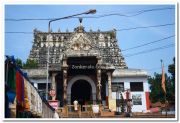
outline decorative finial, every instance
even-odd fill
[[[83,20],[81,16],[79,19],[80,24],[81,22],[82,24],[82,20]]]
[[[82,25],[82,20],[84,20],[80,17],[79,19],[80,25],[81,27]]]
[[[84,32],[84,28],[82,24],[82,18],[80,16],[79,19],[80,24],[76,29],[75,27],[75,31],[80,33]]]

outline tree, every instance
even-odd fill
[[[38,66],[38,64],[36,60],[29,59],[28,58],[26,62],[23,66],[23,68],[26,69],[31,69],[39,67]]]
[[[171,80],[169,84],[168,82],[169,86],[168,84],[169,88],[169,92],[170,98],[169,96],[170,102],[170,103],[175,104],[175,56],[173,59],[173,64],[170,64],[168,67],[168,71],[171,75]]]
[[[16,61],[16,65],[21,68],[23,67],[23,63],[21,59],[18,58],[14,61]]]
[[[148,81],[150,85],[150,91],[151,89],[150,95],[150,99],[152,103],[158,102],[159,101],[163,103],[165,102],[165,97],[164,92],[161,85],[162,75],[163,74],[154,73],[154,77],[150,77],[149,76]],[[174,63],[169,65],[168,67],[168,71],[170,72],[172,76],[170,77],[166,76],[168,75],[166,73],[165,76],[166,81],[165,79],[166,91],[166,98],[169,103],[173,105],[175,104],[175,58],[173,59]]]
[[[148,81],[150,85],[150,91],[151,89],[150,95],[150,99],[152,103],[159,102],[160,102],[164,103],[165,101],[165,97],[164,92],[161,86],[162,74],[154,73],[154,77],[150,77],[149,76]],[[167,99],[168,101],[170,97],[169,94],[169,89],[170,77],[167,76],[167,74],[165,74],[165,77],[166,81],[165,79],[166,85],[167,95]]]
[[[152,103],[158,102],[161,101],[159,102],[164,102],[165,100],[164,92],[163,91],[161,85],[162,74],[154,73],[154,77],[150,77],[149,76],[148,81],[150,85],[150,91],[151,89],[150,95],[150,99]],[[166,81],[167,83],[167,75],[165,75]]]
[[[171,75],[172,76],[171,79],[175,84],[175,56],[173,59],[173,64],[170,64],[168,67],[168,71]]]

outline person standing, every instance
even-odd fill
[[[78,111],[78,101],[76,100],[75,99],[73,103],[74,105],[74,110],[77,111]]]

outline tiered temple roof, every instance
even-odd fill
[[[62,59],[64,55],[73,56],[85,56],[91,56],[96,54],[102,58],[102,63],[105,64],[109,64],[113,65],[116,69],[123,68],[127,68],[127,66],[124,60],[124,58],[119,47],[118,46],[118,41],[116,38],[116,31],[115,29],[108,31],[93,31],[91,30],[88,32],[85,31],[83,25],[82,27],[82,23],[79,24],[81,25],[74,29],[74,32],[49,32],[51,33],[39,31],[36,28],[34,31],[34,42],[32,48],[30,52],[29,59],[33,59],[37,61],[38,63],[39,68],[46,68],[47,59],[48,45],[49,47],[49,53],[50,55],[49,60],[50,68],[53,69],[60,68],[60,64],[62,63]]]

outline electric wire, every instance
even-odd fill
[[[158,40],[156,40],[146,43],[132,47],[122,50],[121,49],[122,52],[127,51],[138,48],[149,45],[155,43],[165,40],[175,37],[175,35],[172,35]]]
[[[155,11],[170,10],[175,8],[164,7],[166,8],[157,8],[142,10],[140,10],[136,12],[133,12],[136,14],[133,14],[129,15],[131,14],[116,13],[105,14],[94,16],[85,16],[71,17],[74,18],[100,18],[112,16],[117,16],[128,17],[132,17],[140,15],[144,13]],[[11,18],[6,18],[5,21],[48,21],[54,19],[58,19],[56,18],[25,18],[27,19],[23,18],[19,19]]]
[[[174,46],[174,42],[173,44],[166,45],[164,46],[151,49],[138,52],[137,53],[129,54],[124,55],[124,57],[129,57],[142,54],[148,53],[159,50],[169,48]]]
[[[18,32],[8,31],[10,32],[6,32],[4,33],[11,34],[33,34],[33,32]]]
[[[115,31],[123,31],[132,30],[139,29],[152,28],[157,27],[170,26],[175,25],[175,23],[170,23],[166,24],[162,24],[158,25],[144,26],[134,27],[130,28],[118,29]]]
[[[136,16],[136,14],[140,14],[148,12],[155,11],[168,10],[169,9],[170,10],[175,8],[169,7],[162,7],[164,8],[159,8],[147,9],[136,11],[126,12],[124,13],[129,14],[129,16]],[[109,14],[114,13],[116,13],[116,11],[109,11]],[[131,13],[133,15],[130,15]],[[108,13],[107,11],[106,13]],[[102,12],[101,11],[101,13],[102,13]],[[120,14],[120,13],[119,12],[119,14]],[[123,14],[122,13],[122,15],[123,15]]]
[[[144,13],[155,11],[166,10],[171,9],[175,9],[173,8],[158,8],[160,9],[155,9],[141,10],[133,13],[136,13],[131,15],[130,14],[128,15],[129,14],[117,13],[106,14],[95,16],[81,16],[81,18],[99,18],[111,16],[117,16],[128,17],[132,17],[140,15]],[[80,18],[78,17],[73,17],[76,18]]]
[[[154,68],[146,69],[148,71],[152,71],[160,69],[162,69],[162,67],[158,67]],[[164,65],[164,67],[168,67],[170,65]]]
[[[135,27],[129,28],[119,29],[115,31],[123,31],[134,30],[139,29],[152,28],[162,27],[163,25],[163,27],[166,26],[171,26],[175,24],[173,23],[165,23],[167,24],[153,25],[147,26]],[[17,33],[18,34],[31,34],[34,32],[29,32],[19,31],[21,32],[13,31],[8,31],[4,33],[9,33],[13,34]]]

